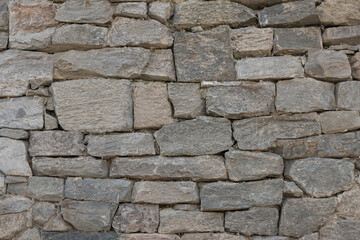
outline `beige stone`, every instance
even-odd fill
[[[356,0],[345,0],[347,1],[339,0],[324,0],[320,6],[318,6],[318,10],[320,18],[321,24],[326,26],[347,25],[360,25],[360,1]]]
[[[357,220],[360,220],[360,190],[358,189],[355,189],[348,191],[341,194],[338,198],[338,203],[337,207],[338,215],[345,218]]]

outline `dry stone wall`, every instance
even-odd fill
[[[0,239],[29,240],[360,240],[360,0],[242,0],[224,1],[176,0],[172,1],[120,0],[0,0]]]

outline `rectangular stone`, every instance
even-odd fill
[[[329,112],[324,112],[319,114],[319,119],[323,133],[329,133],[346,132],[352,130],[359,129],[360,127],[360,121],[359,112],[355,111],[327,111]]]
[[[28,183],[27,196],[42,201],[59,201],[63,199],[64,195],[64,179],[59,178],[45,177],[37,177],[33,176],[28,179]]]
[[[325,45],[329,46],[330,45],[347,44],[352,45],[356,45],[360,44],[360,25],[356,26],[344,26],[338,27],[326,28],[323,34],[324,44]]]
[[[147,8],[147,3],[145,2],[127,2],[125,3],[121,3],[117,5],[116,6],[114,13],[114,15],[119,16],[134,18],[146,18],[148,9]]]
[[[239,210],[254,207],[272,206],[281,204],[283,195],[283,179],[274,179],[272,180],[265,180],[261,181],[237,183],[223,182],[217,182],[206,184],[200,189],[201,205],[201,211],[216,211]]]
[[[164,81],[176,81],[175,70],[172,50],[170,49],[158,49],[160,50],[156,50],[152,51],[150,57],[149,62],[143,72],[141,78],[145,80]]]
[[[0,137],[5,137],[13,139],[24,140],[29,138],[29,133],[27,131],[23,130],[15,129],[3,128],[1,129],[0,130]]]
[[[360,10],[360,2],[357,0],[348,0],[344,3],[343,0],[328,0],[320,2],[322,3],[317,7],[318,11],[320,17],[321,25],[326,26],[334,26],[355,25],[359,25],[360,23],[359,8]],[[338,6],[341,5],[341,8]]]
[[[80,240],[87,239],[108,240],[112,240],[117,239],[118,235],[116,233],[112,232],[90,232],[72,231],[69,231],[65,232],[43,232],[42,234],[43,240],[70,240],[75,239]]]
[[[0,32],[0,50],[6,49],[8,45],[8,37],[9,37],[7,32]]]
[[[360,111],[360,81],[345,81],[347,82],[342,82],[337,84],[335,94],[336,92],[337,106],[338,108],[342,110],[349,110]]]
[[[8,18],[8,1],[1,1],[0,4],[0,30],[4,31],[8,30],[9,19]]]
[[[246,240],[248,239],[243,236],[239,235],[235,235],[226,233],[186,233],[182,236],[181,240]]]
[[[143,234],[137,233],[139,234],[121,234],[119,240],[180,240],[180,237],[175,234]]]
[[[151,133],[125,133],[123,134],[101,135],[89,135],[87,138],[87,151],[91,156],[102,157],[127,156],[155,155],[154,138]]]

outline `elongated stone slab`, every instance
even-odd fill
[[[239,235],[234,235],[226,233],[187,233],[182,236],[181,240],[245,240],[247,239],[243,236]]]
[[[324,44],[327,45],[347,44],[352,45],[356,45],[360,44],[360,25],[358,26],[346,26],[338,27],[326,28],[323,34]]]
[[[63,199],[64,195],[64,179],[59,178],[45,177],[41,177],[33,176],[28,179],[28,183],[27,196],[42,201],[59,201]]]
[[[8,14],[8,2],[6,1],[2,1],[0,4],[0,30],[4,31],[8,30],[9,19]]]
[[[360,119],[359,112],[355,111],[327,111],[329,112],[324,112],[319,115],[319,119],[323,133],[331,133],[346,132],[350,130],[360,129]]]
[[[178,235],[174,234],[121,234],[119,240],[180,240],[180,238]]]
[[[338,0],[324,0],[318,7],[319,16],[320,16],[321,25],[328,26],[351,25],[360,25],[360,17],[358,13],[360,9],[360,2],[356,0],[349,0],[345,2]],[[341,8],[339,8],[339,4],[341,4]]]
[[[112,232],[90,232],[72,231],[69,231],[65,232],[43,232],[42,234],[43,240],[69,240],[74,239],[83,240],[87,239],[106,240],[113,240],[118,238],[119,237],[116,233]]]
[[[30,199],[22,196],[10,195],[5,195],[0,197],[0,213],[1,215],[5,214],[18,213],[26,211],[32,206],[34,202]]]

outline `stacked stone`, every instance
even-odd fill
[[[65,239],[104,240],[330,240],[340,239],[358,240],[360,235],[360,23],[360,0],[245,0],[223,1],[69,0],[0,0],[0,138],[0,239],[61,240]]]

